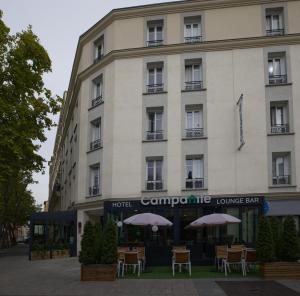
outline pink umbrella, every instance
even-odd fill
[[[229,224],[241,223],[241,220],[233,216],[227,214],[215,213],[216,214],[212,214],[204,216],[201,217],[189,224],[188,227],[194,227],[211,226],[215,226]]]
[[[126,219],[124,221],[125,224],[128,224],[141,226],[145,226],[149,225],[154,226],[154,225],[159,226],[171,226],[174,224],[162,216],[150,213],[143,213],[141,214],[137,214]]]

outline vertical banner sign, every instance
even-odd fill
[[[238,108],[239,120],[239,145],[238,150],[241,150],[242,147],[245,143],[244,139],[243,122],[243,94],[241,94],[237,103]]]

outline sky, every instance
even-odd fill
[[[44,76],[45,86],[51,90],[54,95],[62,96],[64,91],[67,90],[76,48],[79,36],[87,30],[110,11],[117,8],[156,3],[168,2],[169,0],[113,0],[107,1],[93,0],[9,0],[0,0],[0,8],[3,12],[3,19],[6,25],[11,29],[11,34],[25,29],[28,25],[32,25],[33,31],[39,38],[41,43],[46,49],[52,61],[52,72]],[[45,174],[35,174],[34,178],[39,183],[29,186],[37,202],[41,204],[48,199],[48,166],[45,162]],[[42,146],[39,153],[49,162],[53,151],[56,129],[54,128],[46,132],[47,140]],[[59,119],[56,115],[55,120]]]

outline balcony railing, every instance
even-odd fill
[[[99,186],[91,186],[93,187],[89,187],[89,196],[95,196],[100,194],[100,190]]]
[[[163,130],[158,130],[154,131],[147,131],[147,132],[146,136],[147,140],[154,140],[152,141],[159,140],[163,140]]]
[[[94,99],[92,99],[92,104],[91,102],[92,106],[93,107],[94,107],[102,103],[103,103],[103,96],[101,95],[99,96]]]
[[[270,75],[269,78],[269,84],[271,85],[286,84],[287,82],[287,75]]]
[[[96,63],[102,59],[104,55],[102,54],[98,55],[98,56],[94,58],[94,63]]]
[[[146,190],[152,191],[156,191],[164,189],[163,188],[163,181],[161,180],[157,180],[149,181],[150,180],[146,181]]]
[[[185,133],[186,138],[196,138],[203,137],[204,135],[204,129],[202,128],[190,128],[185,130],[186,134]]]
[[[290,184],[290,175],[284,175],[280,176],[273,176],[273,185],[279,185]]]
[[[191,179],[186,179],[185,185],[186,187],[186,189],[199,189],[204,188],[204,178],[195,178]]]
[[[91,151],[102,147],[102,143],[101,139],[99,139],[92,141],[90,144],[90,149]]]
[[[280,134],[289,133],[289,125],[287,124],[276,124],[271,126],[271,133],[274,134]]]
[[[203,81],[189,81],[185,82],[185,90],[199,90],[203,89]]]
[[[163,40],[149,40],[148,39],[147,44],[148,47],[157,46],[163,45]]]
[[[185,43],[189,43],[202,42],[202,36],[198,35],[200,36],[198,36],[184,37],[184,39]]]
[[[284,35],[284,29],[282,28],[280,29],[276,29],[266,30],[266,34],[267,36],[271,36]]]
[[[158,93],[163,91],[164,89],[164,84],[149,84],[151,85],[147,85],[147,93]]]

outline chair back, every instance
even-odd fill
[[[230,250],[230,252],[228,249],[227,256],[227,262],[232,263],[237,262],[241,262],[242,258],[242,252],[243,254],[242,250],[240,251],[234,251]]]
[[[245,257],[245,261],[249,263],[252,263],[257,262],[257,255],[255,250],[246,250]]]
[[[190,251],[175,251],[174,253],[175,263],[189,263],[190,261]]]
[[[175,251],[180,250],[178,251],[183,250],[187,250],[185,245],[180,245],[182,246],[173,246],[173,251]]]
[[[246,246],[242,244],[238,244],[240,245],[231,245],[231,246],[230,250],[235,251],[240,251],[246,248]]]
[[[138,253],[136,252],[125,252],[124,255],[124,263],[127,264],[138,264]]]
[[[119,247],[117,248],[118,252],[124,252],[129,251],[129,248],[127,247]]]
[[[220,246],[215,246],[215,256],[218,258],[222,258],[226,257],[227,253],[227,249],[228,249],[227,245],[218,245]]]

